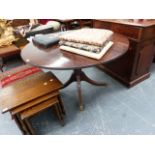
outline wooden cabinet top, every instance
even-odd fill
[[[107,22],[111,23],[115,23],[120,24],[133,26],[140,27],[146,27],[155,26],[155,20],[151,19],[145,20],[134,21],[133,19],[95,19],[95,20]]]

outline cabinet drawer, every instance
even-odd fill
[[[93,26],[94,28],[98,28],[111,29],[111,23],[109,23],[101,21],[93,21]]]
[[[122,34],[134,39],[138,39],[139,41],[140,37],[140,30],[142,29],[139,28],[127,25],[118,24],[114,23],[114,25],[113,23],[111,29],[115,32]]]
[[[93,27],[96,28],[100,28],[109,29],[117,33],[119,33],[127,36],[131,38],[139,40],[140,38],[141,33],[140,35],[141,28],[130,25],[128,25],[116,23],[104,21],[100,21],[94,20],[93,23]]]

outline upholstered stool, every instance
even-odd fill
[[[18,67],[10,71],[4,72],[4,73],[0,75],[1,85],[2,89],[0,93],[0,99],[1,97],[0,105],[0,109],[1,107],[3,113],[9,111],[19,127],[23,134],[35,134],[35,133],[29,120],[29,118],[44,110],[48,108],[54,107],[55,108],[55,112],[62,125],[64,125],[64,115],[65,113],[62,101],[60,97],[59,90],[62,86],[61,82],[50,72],[46,73],[42,72],[39,68],[30,66],[28,65],[24,65],[20,67]]]

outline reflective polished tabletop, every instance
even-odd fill
[[[85,68],[102,64],[112,61],[118,58],[123,55],[127,52],[129,46],[129,42],[127,38],[127,37],[124,36],[119,34],[115,34],[114,33],[112,41],[115,43],[113,45],[105,55],[99,60],[97,60],[83,56],[72,53],[66,51],[60,50],[58,45],[48,48],[42,48],[38,46],[35,45],[31,42],[24,47],[21,53],[21,56],[23,60],[27,63],[41,68],[50,69],[63,70],[72,69]]]

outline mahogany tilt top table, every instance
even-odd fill
[[[107,63],[116,59],[124,55],[127,51],[129,46],[129,42],[127,38],[127,37],[124,36],[119,34],[115,34],[114,33],[112,41],[115,43],[113,45],[105,55],[99,60],[97,60],[82,56],[65,51],[59,49],[58,45],[48,48],[42,48],[33,44],[34,43],[30,43],[24,47],[21,53],[21,56],[23,60],[27,63],[41,68],[55,70],[73,70],[73,73],[68,81],[64,84],[63,88],[67,87],[69,84],[76,81],[77,82],[79,98],[80,102],[80,110],[83,110],[82,96],[81,93],[81,86],[80,81],[85,81],[98,86],[104,86],[107,84],[103,83],[99,83],[88,78],[82,70],[82,69]]]

